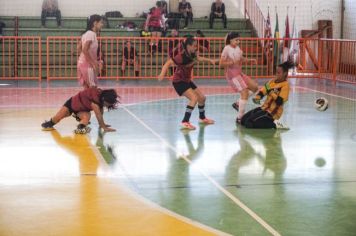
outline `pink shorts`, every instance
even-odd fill
[[[235,92],[241,92],[243,90],[248,88],[248,83],[247,83],[250,78],[246,75],[242,73],[241,74],[236,76],[232,78],[227,78],[228,83],[232,88],[234,91]]]
[[[77,70],[78,82],[79,80],[80,86],[81,84],[84,88],[97,87],[98,83],[98,81],[96,73],[95,73],[93,68],[88,65],[90,64],[84,63],[78,63]]]

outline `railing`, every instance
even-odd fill
[[[245,19],[248,17],[252,24],[256,30],[257,36],[261,38],[264,37],[265,23],[266,19],[265,19],[261,10],[259,6],[256,1],[257,0],[245,0],[244,3],[245,6],[244,11]]]
[[[350,83],[356,83],[356,40],[344,40],[324,39],[320,39],[320,73],[322,78],[326,78],[331,79],[335,81],[340,81]]]
[[[104,69],[99,76],[100,79],[133,79],[137,78],[135,66],[139,68],[138,73],[140,79],[149,79],[156,78],[160,71],[163,65],[168,59],[174,48],[180,44],[183,38],[160,38],[128,37],[98,37],[101,54],[101,58],[104,62]],[[79,41],[79,37],[47,37],[47,77],[49,80],[54,79],[73,79],[77,77],[76,65],[77,51],[77,44]],[[250,63],[243,64],[244,73],[255,78],[270,76],[274,75],[265,71],[267,67],[273,64],[263,65],[263,49],[260,45],[258,38],[243,38],[240,43],[240,47],[244,52],[246,57],[257,59],[257,66]],[[203,57],[207,57],[218,60],[225,45],[224,38],[197,38],[199,50],[199,56]],[[196,78],[224,78],[224,68],[219,67],[217,63],[213,65],[206,63],[199,63],[194,67],[193,76]],[[124,49],[125,45],[128,40],[137,54],[134,59],[133,65],[126,65],[124,61]],[[157,42],[157,48],[152,50],[152,41]]]
[[[241,66],[245,74],[254,78],[269,78],[274,76],[276,65],[288,59],[293,59],[299,67],[293,73],[293,77],[303,78],[307,77],[332,79],[336,81],[343,81],[356,84],[356,41],[349,40],[307,39],[286,39],[297,42],[296,52],[286,48],[278,48],[278,56],[273,54],[274,48],[273,44],[266,44],[271,46],[266,54],[266,48],[261,46],[260,41],[272,41],[276,39],[252,38],[241,38],[239,45],[246,58],[253,58],[257,59],[257,64],[245,63]],[[77,47],[80,37],[48,37],[46,44],[41,45],[40,37],[0,37],[0,79],[40,79],[45,76],[49,80],[57,79],[61,80],[77,78],[77,70],[76,66],[78,57]],[[169,57],[173,47],[179,44],[184,38],[149,38],[139,37],[135,38],[127,37],[98,37],[101,50],[100,59],[105,62],[104,70],[99,74],[99,79],[152,79],[156,78],[165,62]],[[204,50],[201,46],[198,52],[200,56],[218,59],[224,46],[224,38],[198,38],[199,45],[209,44]],[[198,63],[194,68],[193,74],[194,78],[207,78],[211,79],[224,78],[224,68],[206,63]],[[130,41],[137,54],[134,59],[137,62],[127,66],[124,62],[123,50],[127,41]],[[152,51],[151,42],[159,40],[157,50]],[[281,47],[284,39],[278,39]],[[43,59],[41,47],[45,49]],[[42,65],[46,66],[46,70],[42,72]],[[172,75],[171,69],[168,76]]]
[[[5,36],[0,38],[0,79],[36,79],[40,80],[42,76],[41,39],[40,37],[25,37]]]

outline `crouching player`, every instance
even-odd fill
[[[110,125],[105,124],[103,117],[103,108],[106,107],[109,111],[116,108],[118,101],[118,95],[114,89],[102,90],[96,87],[92,87],[84,90],[69,98],[56,114],[53,117],[41,124],[43,130],[54,130],[53,126],[57,124],[64,118],[69,117],[73,113],[79,122],[77,129],[74,130],[75,133],[80,134],[84,134],[90,132],[91,129],[88,126],[91,115],[91,111],[94,111],[96,117],[98,121],[99,126],[106,132],[112,132],[117,130],[110,127]]]

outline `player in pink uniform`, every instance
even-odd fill
[[[184,117],[181,124],[182,129],[194,130],[196,126],[194,126],[189,122],[191,114],[196,104],[198,104],[199,112],[199,123],[204,124],[213,124],[214,120],[206,118],[205,113],[205,102],[206,98],[204,94],[200,91],[191,78],[192,70],[196,61],[210,62],[211,64],[215,64],[215,60],[201,57],[196,55],[197,47],[197,41],[192,37],[188,37],[178,50],[178,52],[173,54],[174,56],[167,61],[164,65],[158,79],[162,80],[166,74],[169,67],[175,65],[176,69],[173,76],[173,86],[179,96],[185,96],[189,100]]]
[[[103,90],[93,87],[84,90],[78,93],[65,102],[61,109],[48,121],[43,122],[41,125],[44,131],[53,130],[53,126],[57,124],[64,118],[69,117],[72,113],[79,118],[79,124],[77,128],[74,132],[78,134],[84,134],[90,132],[90,127],[86,126],[90,123],[89,122],[91,115],[91,111],[94,111],[100,127],[106,132],[117,131],[104,123],[103,114],[103,108],[105,107],[109,110],[115,109],[118,102],[118,95],[114,89]]]
[[[248,59],[243,56],[243,52],[238,45],[239,43],[239,34],[236,32],[231,32],[227,34],[225,40],[226,46],[225,46],[221,55],[220,62],[220,66],[225,67],[226,78],[229,84],[235,92],[240,93],[240,100],[232,104],[233,108],[239,112],[238,117],[239,121],[244,114],[245,109],[249,95],[249,90],[253,92],[257,92],[258,88],[258,84],[249,77],[242,72],[242,63],[249,62],[256,63],[256,59]]]
[[[78,50],[80,54],[77,65],[78,79],[80,84],[85,88],[96,87],[98,83],[97,75],[103,66],[103,62],[98,60],[98,44],[97,35],[103,26],[103,18],[99,15],[93,15],[89,17],[87,28],[87,31],[82,35],[81,40],[78,46]]]

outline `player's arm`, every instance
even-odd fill
[[[259,104],[262,102],[260,102],[261,100],[270,90],[269,82],[267,82],[264,86],[260,88],[258,92],[252,100],[255,104]]]
[[[214,65],[215,65],[215,63],[219,60],[215,59],[212,59],[203,57],[197,56],[197,60],[200,62],[208,62]]]
[[[163,66],[161,72],[158,76],[158,80],[160,81],[164,79],[164,78],[167,73],[169,67],[173,65],[174,65],[174,63],[172,59],[168,59],[164,65]]]
[[[92,109],[94,112],[98,122],[100,128],[102,128],[105,132],[109,132],[116,131],[115,129],[108,127],[105,123],[103,118],[103,114],[101,108],[97,104],[92,102],[91,105]]]

